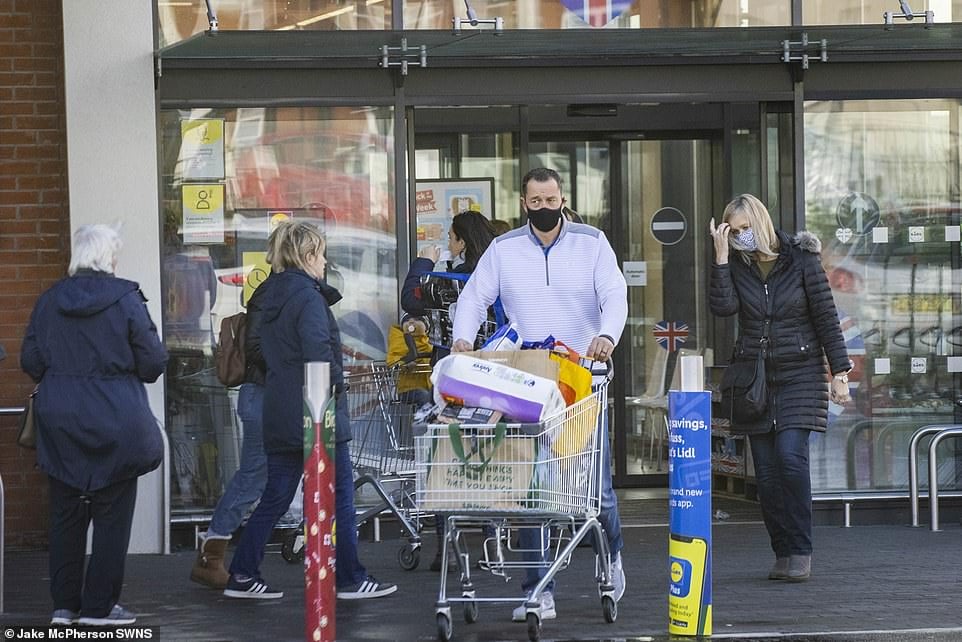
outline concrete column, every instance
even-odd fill
[[[156,111],[153,78],[153,3],[124,0],[63,0],[65,92],[67,133],[69,205],[72,231],[82,224],[122,222],[124,245],[117,270],[118,276],[138,281],[148,299],[148,309],[155,323],[160,327],[160,230],[158,198],[158,167]],[[129,551],[133,553],[163,553],[164,531],[162,468],[141,478]],[[162,381],[147,387],[154,415],[163,422],[164,395]]]

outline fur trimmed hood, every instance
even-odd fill
[[[814,254],[820,254],[822,247],[821,243],[817,236],[807,231],[801,231],[792,238],[792,243],[799,246],[802,249]]]

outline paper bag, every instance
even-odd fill
[[[519,510],[529,507],[529,498],[537,447],[535,438],[516,434],[506,434],[506,426],[502,423],[493,428],[476,428],[454,424],[446,426],[432,425],[428,428],[432,449],[425,487],[419,503],[420,508],[430,511],[475,510]]]

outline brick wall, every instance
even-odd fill
[[[0,407],[21,406],[32,385],[19,368],[19,349],[30,312],[38,294],[65,274],[70,247],[67,189],[66,128],[64,108],[62,11],[60,0],[0,0],[0,341],[8,355],[0,365]],[[6,497],[6,544],[9,549],[45,547],[47,540],[46,478],[36,470],[34,452],[16,447],[16,418],[0,416],[0,468]]]

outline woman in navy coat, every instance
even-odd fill
[[[351,438],[351,425],[343,387],[342,349],[339,330],[330,306],[341,299],[340,293],[322,280],[326,265],[324,239],[312,223],[292,220],[281,224],[271,233],[267,258],[272,267],[272,276],[259,287],[266,288],[261,296],[262,323],[259,338],[267,369],[263,415],[264,444],[268,465],[267,483],[257,507],[248,520],[230,567],[230,578],[223,595],[235,598],[272,599],[283,597],[283,593],[270,587],[259,575],[265,546],[277,521],[286,511],[297,489],[303,470],[303,372],[305,363],[318,361],[330,363],[330,378],[337,398],[336,409],[335,490],[337,534],[336,555],[337,598],[358,599],[384,596],[397,591],[395,585],[378,581],[369,575],[357,557],[353,472],[348,443]]]
[[[37,456],[39,468],[48,475],[50,492],[50,590],[55,605],[51,624],[118,625],[134,623],[135,617],[118,604],[136,497],[137,477],[157,468],[164,457],[161,430],[149,407],[144,382],[155,382],[165,369],[168,356],[145,306],[146,301],[137,283],[113,276],[122,242],[116,229],[105,225],[87,225],[76,230],[68,276],[42,294],[34,307],[21,349],[21,367],[39,386],[34,405],[37,422]],[[88,524],[93,521],[92,555],[85,573],[84,564]]]
[[[732,360],[754,362],[761,350],[765,350],[769,401],[766,414],[755,422],[733,424],[732,432],[748,434],[755,467],[759,501],[776,560],[768,575],[771,580],[806,581],[811,574],[812,522],[809,440],[811,431],[826,431],[829,398],[838,405],[849,401],[847,374],[851,367],[829,283],[820,262],[820,241],[810,233],[802,232],[793,237],[775,230],[766,207],[754,196],[747,194],[736,197],[724,210],[723,221],[716,229],[713,218],[710,227],[716,253],[710,281],[710,308],[716,316],[738,315],[739,331]],[[826,385],[826,361],[833,376],[830,385]]]

